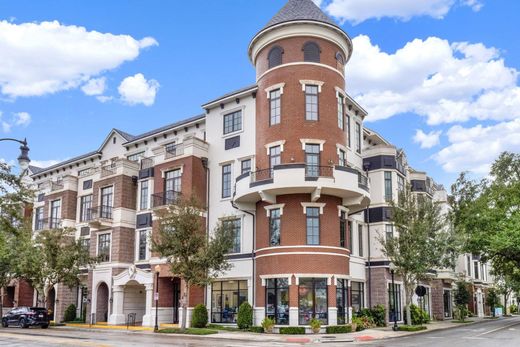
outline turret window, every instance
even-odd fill
[[[320,54],[321,52],[319,46],[314,42],[306,42],[303,47],[304,57],[304,61],[307,62],[314,62],[319,63],[320,61]]]
[[[270,99],[270,125],[280,124],[281,106],[281,91],[280,89],[276,89],[269,92]]]
[[[274,67],[282,64],[282,57],[283,53],[284,53],[282,48],[278,46],[275,46],[269,51],[268,56],[268,64],[269,68],[273,68]]]
[[[317,85],[305,85],[305,90],[306,112],[306,120],[314,121],[318,121],[318,95],[319,89]]]

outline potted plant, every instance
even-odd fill
[[[357,331],[357,327],[362,325],[362,320],[358,317],[353,315],[351,325],[352,326],[352,330],[353,332]]]
[[[274,319],[273,319],[266,317],[261,323],[262,328],[264,329],[265,333],[272,333],[275,323]]]
[[[316,318],[312,318],[309,323],[312,330],[315,334],[319,333],[321,328],[321,322],[320,320]]]

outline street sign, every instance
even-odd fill
[[[417,296],[422,297],[426,294],[426,288],[424,286],[420,285],[416,287],[415,292]]]
[[[155,293],[154,294],[154,300],[159,300],[159,293],[157,292]]]

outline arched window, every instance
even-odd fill
[[[282,56],[284,52],[282,48],[279,46],[275,46],[270,50],[268,54],[269,68],[273,68],[274,67],[282,64]]]
[[[320,62],[320,55],[321,51],[319,46],[314,42],[308,42],[303,45],[304,56],[304,61],[309,62]]]
[[[346,64],[345,63],[345,61],[344,57],[341,52],[337,52],[335,57],[336,57],[337,62],[342,65]]]

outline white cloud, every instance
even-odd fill
[[[442,133],[442,131],[432,131],[426,134],[423,130],[417,129],[413,139],[415,143],[419,143],[421,148],[425,148],[426,149],[431,148],[439,144],[440,142],[440,136]]]
[[[99,78],[93,78],[87,81],[81,88],[82,90],[85,94],[90,96],[99,95],[103,94],[106,88],[106,77],[101,77]]]
[[[138,73],[133,76],[129,76],[124,79],[121,83],[118,88],[119,93],[123,102],[128,104],[133,105],[141,103],[147,106],[153,105],[157,91],[160,85],[155,79],[146,80],[143,74]]]
[[[29,113],[25,112],[19,112],[13,113],[7,117],[0,111],[0,126],[3,132],[7,133],[11,132],[12,128],[16,126],[21,127],[25,127],[29,125],[31,121],[31,117]]]
[[[426,117],[428,124],[432,125],[444,123],[461,122],[474,118],[481,120],[509,120],[520,116],[520,88],[517,84],[518,70],[506,66],[497,49],[487,47],[482,44],[454,43],[435,37],[431,37],[424,40],[415,39],[393,53],[384,52],[366,36],[361,35],[353,39],[354,51],[346,71],[348,91],[370,112],[367,121],[374,121],[388,118],[401,113],[411,112]]]
[[[520,119],[516,119],[511,121],[501,122],[493,125],[485,126],[480,124],[476,126],[467,128],[457,125],[450,128],[447,134],[450,144],[437,153],[434,157],[446,172],[457,173],[463,171],[471,171],[482,176],[488,174],[492,163],[499,155],[502,151],[512,151],[517,152],[520,147]]]
[[[477,0],[373,0],[332,0],[328,1],[318,0],[314,1],[319,5],[323,5],[327,13],[336,18],[342,22],[348,21],[354,24],[357,24],[372,18],[379,19],[386,17],[394,18],[403,21],[409,20],[413,17],[420,16],[428,16],[437,19],[442,19],[455,5],[468,6],[474,11],[479,11],[482,6],[481,1]]]
[[[93,76],[98,76],[105,71],[113,69],[128,61],[136,59],[144,48],[157,45],[155,39],[148,37],[138,40],[128,35],[119,35],[89,31],[85,27],[70,25],[64,25],[56,21],[49,22],[16,24],[3,20],[0,24],[0,93],[12,98],[23,96],[38,96],[75,88],[86,82]]]
[[[101,96],[97,96],[96,99],[101,102],[104,103],[112,100],[114,98],[111,96],[107,96],[99,95]]]
[[[29,113],[25,112],[19,112],[13,114],[14,118],[14,124],[18,126],[25,126],[29,125],[31,121],[31,117]]]

